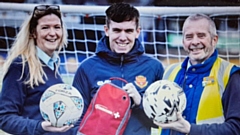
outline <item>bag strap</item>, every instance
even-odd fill
[[[111,77],[110,80],[118,80],[122,81],[127,84],[128,83],[125,79],[118,77]],[[130,108],[133,108],[135,105],[133,100],[131,96],[130,98],[131,106]]]
[[[118,77],[111,77],[110,80],[118,80],[122,81],[127,84],[128,83],[125,79]]]

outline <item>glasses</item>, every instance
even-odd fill
[[[40,6],[36,6],[34,9],[34,11],[39,10],[37,11],[42,11],[51,10],[49,9],[54,10],[59,10],[60,12],[60,7],[57,5],[38,5]]]
[[[45,11],[56,11],[60,13],[60,7],[57,5],[40,5],[35,7],[33,12],[33,16],[36,15],[45,13]]]
[[[60,8],[58,5],[37,5],[39,6],[35,6],[35,7],[32,14],[30,21],[30,30],[29,28],[30,33],[33,33],[33,31],[36,27],[38,23],[38,19],[44,16],[52,13],[56,15],[61,19],[61,15]]]

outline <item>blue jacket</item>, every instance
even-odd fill
[[[196,117],[197,115],[199,102],[204,88],[202,82],[203,82],[203,78],[209,76],[210,72],[212,69],[213,64],[216,60],[218,58],[218,54],[216,50],[215,50],[214,54],[207,60],[202,64],[193,65],[187,69],[189,58],[185,59],[181,66],[181,68],[176,77],[174,81],[178,83],[183,88],[187,98],[187,105],[185,110],[182,115],[186,117],[184,118],[191,123],[191,127],[189,135],[227,135],[225,134],[234,135],[240,135],[240,112],[236,110],[238,110],[240,106],[240,92],[239,90],[240,86],[239,79],[240,81],[239,67],[234,66],[230,73],[231,75],[225,90],[222,96],[222,103],[225,121],[224,124],[203,124],[200,126],[196,126]],[[161,135],[185,135],[180,133],[176,133],[176,131],[163,130]]]
[[[99,42],[96,51],[96,55],[89,58],[82,62],[76,73],[74,78],[73,85],[79,90],[82,95],[84,99],[84,108],[82,118],[85,113],[90,103],[92,98],[98,89],[104,82],[108,82],[111,77],[120,77],[124,79],[130,83],[133,83],[142,96],[146,89],[152,82],[161,79],[164,71],[162,64],[158,60],[148,56],[144,54],[143,55],[144,51],[143,47],[138,39],[136,39],[135,44],[133,48],[129,53],[125,54],[119,54],[112,52],[109,48],[108,39],[105,35]],[[142,105],[134,107],[129,121],[124,133],[124,135],[150,135],[151,127],[153,125],[150,119],[148,119],[143,110]],[[121,81],[116,81],[116,80],[111,82],[118,86],[122,88],[125,84]],[[143,83],[139,83],[135,80],[140,77],[145,77],[146,81]]]
[[[44,66],[43,69],[47,76],[49,80],[44,79],[46,83],[44,84],[40,84],[39,86],[35,86],[33,89],[27,85],[25,85],[23,81],[28,77],[29,70],[27,64],[24,72],[23,77],[20,81],[19,79],[22,74],[22,59],[17,57],[10,66],[8,72],[5,76],[3,80],[2,90],[0,96],[0,129],[1,129],[11,134],[16,135],[69,135],[71,134],[76,135],[77,130],[77,126],[73,128],[67,132],[63,133],[52,133],[44,131],[41,126],[41,122],[44,121],[40,113],[39,106],[40,99],[44,91],[49,87],[55,84],[60,83],[64,83],[59,75],[55,76],[55,71],[51,70],[48,66]]]

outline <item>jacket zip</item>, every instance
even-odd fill
[[[124,80],[123,68],[124,54],[122,54],[121,57],[120,67],[121,69],[121,76]],[[124,84],[126,83],[122,82],[122,86],[126,85]]]

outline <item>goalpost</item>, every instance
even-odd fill
[[[145,49],[146,54],[150,55],[159,59],[163,63],[165,67],[172,63],[181,61],[186,57],[186,53],[182,47],[182,34],[181,29],[184,19],[189,15],[195,13],[203,13],[209,15],[215,21],[217,28],[217,32],[219,36],[219,40],[217,48],[221,57],[240,66],[240,6],[232,7],[136,7],[139,9],[141,16],[140,20],[141,32],[139,39],[140,39]],[[67,48],[63,49],[60,54],[61,58],[61,73],[66,82],[70,83],[77,67],[78,67],[82,60],[94,54],[98,40],[104,35],[103,28],[105,22],[105,18],[104,14],[105,10],[108,6],[92,6],[80,5],[76,6],[72,5],[59,5],[64,15],[63,19],[67,26],[69,36],[68,39],[69,43]],[[14,40],[17,33],[22,22],[29,14],[33,9],[36,4],[0,3],[0,63],[4,62],[11,44]]]

